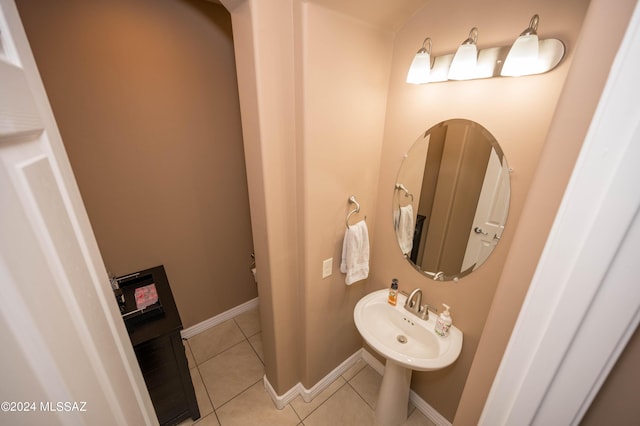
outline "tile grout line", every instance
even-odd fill
[[[206,417],[212,414],[216,417],[218,424],[220,424],[220,420],[217,413],[210,395],[209,391],[204,382],[204,379],[200,370],[199,366],[195,360],[192,352],[192,357],[196,366],[194,367],[197,371],[198,376],[199,376],[202,383],[202,387],[204,388],[206,395],[212,408],[212,413],[207,414],[206,416],[202,416],[194,422],[194,425],[198,423]],[[188,346],[189,344],[189,349],[191,352],[191,348],[187,338],[186,341]]]
[[[369,403],[358,391],[350,382],[347,382],[347,383],[351,388],[358,396],[367,406],[368,407],[375,412],[375,407],[371,407],[371,406]]]
[[[307,419],[315,412],[325,404],[332,397],[341,389],[346,385],[348,384],[348,382],[341,374],[336,380],[338,380],[338,378],[342,378],[345,382],[339,387],[321,403],[315,408],[311,411],[303,418],[302,418],[300,414],[298,414],[294,407],[290,403],[286,404],[291,406],[291,407],[296,413],[300,419],[301,423],[302,422],[306,419]],[[307,404],[306,402],[303,403]]]
[[[243,339],[240,341],[235,343],[231,346],[216,354],[208,358],[200,363],[197,362],[194,356],[194,363],[195,361],[198,368],[205,363],[206,363],[219,356],[231,349],[245,342],[249,344],[253,351],[253,347],[250,342],[249,343],[247,339]]]
[[[245,337],[245,339],[252,349],[255,354],[263,365],[263,367],[266,366],[264,362],[249,339],[263,332],[260,326],[260,330],[253,334],[249,336],[243,329],[236,319],[239,316],[243,314],[239,314],[239,315],[233,317],[232,319]]]
[[[245,336],[243,340],[222,351],[199,364],[198,365],[196,361],[196,367],[197,369],[206,391],[214,413],[219,424],[223,426],[217,411],[254,386],[262,380],[261,378],[236,394],[232,398],[225,402],[219,407],[215,407],[212,400],[207,387],[204,383],[204,380],[200,371],[200,365],[220,355],[236,346],[241,344],[245,341],[247,343],[263,366],[264,368],[264,363],[249,340],[245,333],[237,322],[234,316],[233,320],[236,325],[240,330],[244,337]],[[296,414],[301,422],[300,416]],[[253,336],[259,333],[255,333]],[[200,421],[202,418],[197,420]],[[195,363],[195,356],[194,361]]]
[[[221,325],[228,322],[233,320],[233,322],[236,326],[240,332],[243,337],[244,338],[235,343],[231,346],[209,357],[201,362],[198,362],[192,349],[191,351],[195,364],[199,366],[219,355],[236,345],[240,343],[244,340],[247,340],[242,330],[232,318],[218,325]],[[195,335],[188,338],[182,338],[187,341],[201,334],[199,333]],[[207,331],[206,329],[202,332]],[[191,344],[189,348],[191,349]]]
[[[227,401],[226,401],[216,409],[214,406],[214,410],[220,409],[231,402],[236,398],[254,386],[261,381],[262,381],[262,378],[261,378],[242,390],[237,394]]]

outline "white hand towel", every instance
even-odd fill
[[[398,209],[394,209],[393,214],[393,222],[394,230],[398,231],[400,216],[400,206]]]
[[[346,274],[345,284],[350,285],[356,282],[367,278],[369,271],[369,245],[368,230],[365,221],[363,220],[353,225],[346,230],[343,242],[342,256],[341,260],[340,271]]]
[[[410,254],[413,247],[413,240],[415,228],[412,205],[408,205],[400,207],[398,230],[398,238],[400,245],[403,254]]]

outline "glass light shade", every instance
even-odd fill
[[[407,75],[406,82],[412,84],[423,84],[429,82],[430,75],[431,61],[430,55],[425,49],[421,49],[415,56],[412,62],[409,70]]]
[[[537,34],[529,34],[521,36],[515,41],[508,54],[501,71],[501,76],[519,76],[531,74],[537,72],[537,67],[539,52],[539,42]]]
[[[465,80],[474,78],[478,53],[476,44],[472,44],[462,44],[458,49],[454,57],[449,70],[448,77],[451,80]]]

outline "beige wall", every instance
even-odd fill
[[[367,291],[387,286],[393,276],[399,277],[401,289],[421,288],[426,302],[438,307],[444,302],[451,306],[454,324],[464,332],[464,342],[461,355],[454,365],[441,371],[413,373],[412,387],[423,399],[449,420],[453,421],[483,330],[496,287],[523,210],[524,204],[567,72],[570,65],[587,5],[586,1],[557,2],[553,0],[513,2],[504,0],[489,2],[467,2],[463,5],[446,2],[431,2],[412,17],[396,35],[381,165],[373,257],[375,261]],[[456,283],[434,282],[420,275],[402,257],[393,233],[391,213],[393,186],[403,155],[420,134],[438,122],[452,118],[464,118],[476,121],[486,128],[499,141],[511,169],[511,199],[508,220],[500,243],[488,261],[475,272]],[[426,36],[433,38],[433,55],[452,53],[474,25],[479,28],[479,47],[509,44],[526,27],[534,12],[540,15],[539,34],[541,38],[559,37],[567,45],[567,56],[558,68],[547,74],[514,79],[508,78],[460,82],[450,82],[418,86],[408,85],[404,81],[410,61]]]
[[[557,107],[534,179],[500,279],[492,306],[455,419],[455,425],[473,425],[477,423],[509,337],[535,269],[579,151],[589,126],[613,60],[636,2],[632,0],[617,3],[615,8],[605,0],[591,0],[590,5],[577,46],[573,63]],[[617,392],[621,389],[637,394],[637,384],[630,380],[626,386],[619,383],[603,388],[603,395],[593,418],[606,417],[617,420],[630,417],[615,406],[608,403],[620,398]],[[630,368],[628,361],[618,369]],[[596,59],[593,54],[594,50],[600,52]],[[627,408],[633,409],[633,405],[627,404]]]
[[[364,281],[345,286],[345,275],[339,272],[346,216],[355,207],[348,202],[349,195],[355,195],[361,206],[361,212],[350,217],[351,225],[366,217],[371,247],[376,245],[374,231],[377,220],[376,207],[377,187],[393,38],[393,34],[313,3],[303,5],[303,47],[302,70],[303,82],[301,106],[303,117],[302,157],[303,195],[303,250],[304,254],[302,282],[306,325],[304,332],[305,370],[302,374],[302,383],[309,388],[361,347],[361,339],[353,324],[353,310],[357,302],[364,294]],[[322,280],[322,260],[333,257],[333,275]]]
[[[234,59],[229,14],[223,7],[199,0],[132,0],[78,1],[17,0],[17,4],[81,191],[105,264],[113,274],[123,274],[160,264],[165,265],[184,326],[190,326],[256,297],[256,288],[249,270],[252,241]]]

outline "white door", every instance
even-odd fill
[[[496,152],[492,149],[476,211],[462,267],[463,272],[475,264],[477,267],[484,263],[495,247],[502,235],[508,211],[509,199],[509,190],[508,167],[504,156],[502,163]]]
[[[2,358],[0,366],[0,424],[24,425],[85,424],[134,425],[157,424],[155,413],[109,285],[107,276],[78,189],[13,1],[0,0],[0,343]]]

